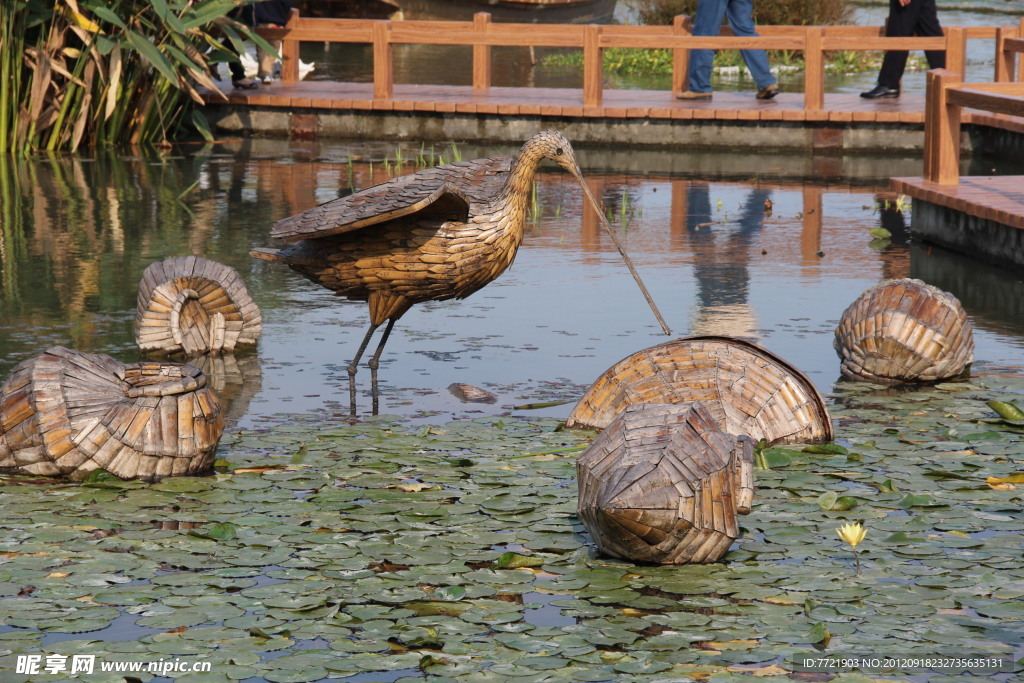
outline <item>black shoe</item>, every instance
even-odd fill
[[[876,85],[876,87],[869,91],[861,93],[861,98],[872,99],[898,98],[900,94],[899,88],[894,89],[881,85]]]

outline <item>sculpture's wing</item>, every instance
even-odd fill
[[[351,231],[413,214],[435,217],[443,221],[465,222],[472,211],[472,205],[484,202],[496,193],[504,183],[512,159],[508,157],[495,157],[435,167],[399,177],[339,199],[333,200],[277,222],[272,230],[271,237],[291,241],[324,237]]]

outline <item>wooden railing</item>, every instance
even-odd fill
[[[283,81],[297,81],[300,42],[370,43],[373,47],[373,96],[381,101],[394,98],[393,45],[414,44],[469,46],[473,48],[472,83],[475,90],[485,90],[491,86],[491,47],[508,46],[581,48],[584,54],[583,99],[584,107],[601,107],[603,94],[602,52],[609,48],[667,48],[673,50],[672,92],[679,93],[686,89],[689,49],[760,49],[802,51],[805,63],[804,109],[821,111],[824,107],[825,53],[830,51],[945,50],[947,70],[963,74],[967,39],[998,39],[1002,46],[1013,46],[1024,34],[1024,19],[1019,27],[946,27],[944,37],[885,37],[882,27],[834,26],[758,26],[758,37],[736,37],[725,28],[718,37],[693,37],[689,17],[677,16],[672,26],[573,25],[493,23],[488,13],[477,13],[471,22],[443,21],[404,21],[302,18],[295,9],[285,28],[258,30],[267,39],[282,40]],[[996,59],[996,78],[1007,67],[1005,56]]]
[[[959,178],[962,109],[967,108],[1011,116],[1024,117],[1024,52],[1024,39],[1017,36],[1024,33],[1024,19],[1020,30],[1000,29],[997,37],[995,83],[963,83],[961,74],[951,69],[929,71],[927,75],[925,125],[924,178],[940,184],[958,184]]]

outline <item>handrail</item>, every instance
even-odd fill
[[[400,44],[456,45],[473,47],[473,89],[481,92],[491,87],[491,48],[497,46],[559,47],[582,48],[584,53],[583,106],[600,107],[603,99],[602,52],[610,47],[665,48],[673,50],[672,92],[678,94],[687,88],[687,69],[690,49],[758,49],[803,51],[805,58],[804,110],[819,111],[824,108],[825,52],[841,50],[945,50],[947,70],[964,73],[967,39],[997,39],[996,80],[1008,80],[1014,55],[1024,40],[1024,19],[1019,27],[947,27],[943,37],[886,37],[881,27],[840,26],[759,26],[759,37],[737,37],[724,28],[719,36],[693,36],[689,17],[678,15],[670,26],[576,25],[493,23],[488,12],[476,13],[472,21],[407,21],[303,18],[293,9],[288,22],[283,28],[257,30],[267,40],[282,40],[283,82],[297,81],[300,42],[352,42],[373,44],[373,97],[380,101],[394,98],[393,45]],[[1020,64],[1018,79],[1024,74],[1024,63]]]
[[[963,107],[999,114],[1024,117],[1024,78],[1024,69],[1017,68],[1018,81],[1009,81],[1017,55],[1024,52],[1024,40],[1010,33],[1024,33],[1024,18],[1019,28],[1002,32],[997,38],[996,83],[963,83],[961,74],[945,69],[938,69],[928,72],[926,90],[924,167],[924,179],[940,184],[958,185],[961,148],[960,128]]]

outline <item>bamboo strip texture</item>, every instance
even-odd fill
[[[831,419],[824,400],[811,381],[797,369],[758,345],[736,338],[720,336],[694,336],[674,340],[644,349],[618,362],[599,377],[578,402],[567,419],[567,427],[604,430],[627,406],[638,403],[684,403],[701,402],[725,433],[751,436],[755,440],[766,439],[768,443],[827,442],[833,438]]]
[[[171,257],[152,264],[144,271],[139,290],[135,328],[136,340],[141,350],[168,353],[182,352],[188,355],[231,353],[237,346],[255,344],[262,330],[262,316],[238,272],[231,267],[200,257]]]
[[[753,498],[753,439],[724,433],[702,402],[688,403],[628,404],[577,460],[577,476],[579,484],[578,515],[603,554],[638,562],[670,564],[718,562],[740,533],[737,515],[749,514]]]
[[[80,480],[99,467],[122,478],[154,481],[168,476],[198,474],[210,468],[224,425],[218,397],[206,384],[206,376],[194,366],[175,363],[145,362],[125,365],[106,355],[79,352],[60,347],[53,347],[17,365],[0,390],[0,471],[47,476],[64,476]]]
[[[845,310],[835,331],[834,347],[841,360],[840,369],[843,375],[849,378],[884,384],[934,382],[965,375],[974,359],[973,326],[958,299],[951,294],[916,279],[903,278],[885,281],[868,289]]]

